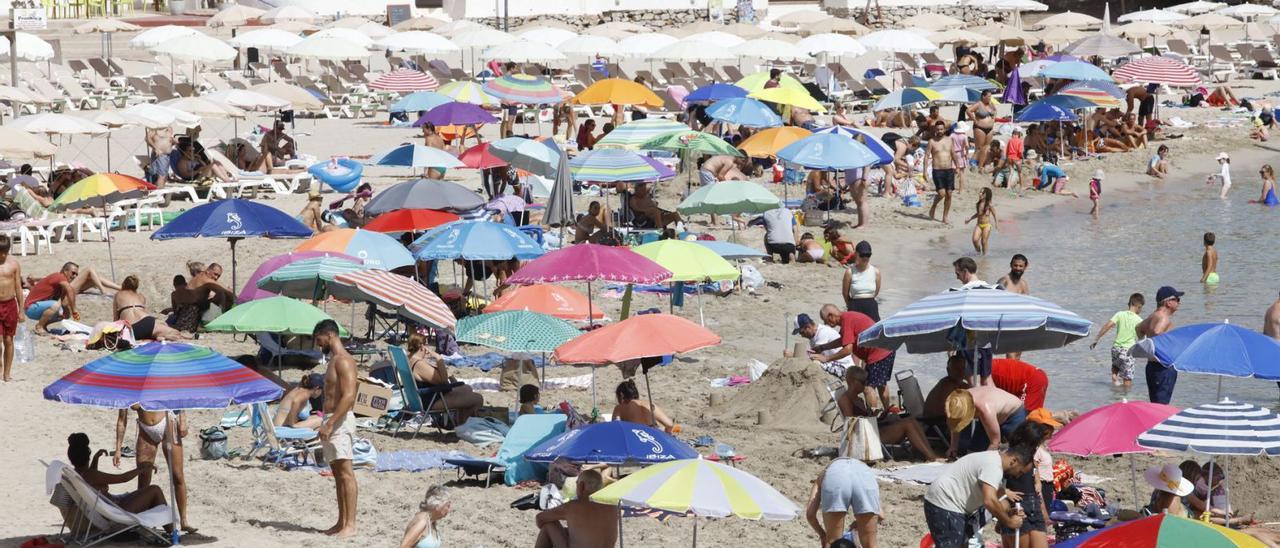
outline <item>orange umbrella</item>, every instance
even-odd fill
[[[621,105],[645,105],[658,108],[664,106],[664,101],[652,91],[643,85],[632,81],[619,78],[607,78],[596,82],[570,100],[573,104],[592,105],[608,104]]]
[[[570,288],[552,285],[531,285],[529,286],[519,286],[506,292],[484,309],[485,313],[502,311],[525,310],[547,314],[561,319],[577,321],[588,321],[589,304],[586,296]],[[591,319],[602,320],[604,316],[603,311],[597,309],[591,311]]]
[[[778,151],[798,140],[811,135],[810,131],[803,128],[792,126],[781,126],[763,130],[753,135],[740,143],[737,147],[751,157],[774,157]]]
[[[642,358],[664,356],[691,351],[720,344],[721,339],[718,335],[690,320],[668,314],[642,314],[596,330],[571,340],[555,350],[554,355],[557,362],[572,364],[607,364]]]

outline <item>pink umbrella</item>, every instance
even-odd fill
[[[1133,457],[1134,453],[1149,453],[1153,451],[1136,443],[1138,436],[1179,411],[1175,406],[1138,401],[1131,402],[1127,400],[1094,409],[1078,417],[1054,434],[1049,443],[1050,451],[1080,456],[1129,454],[1134,495],[1137,502],[1136,468]]]
[[[361,259],[348,255],[339,253],[318,251],[304,251],[300,252],[290,252],[273,257],[262,263],[253,273],[237,297],[237,305],[258,299],[276,296],[276,294],[258,288],[257,283],[260,279],[287,265],[300,260],[317,257],[336,257],[350,260],[356,263],[363,264]]]
[[[508,283],[524,285],[570,281],[586,281],[588,286],[588,319],[592,318],[593,308],[591,281],[601,281],[647,284],[656,283],[669,279],[673,273],[657,263],[627,248],[587,243],[583,243],[553,251],[527,263],[508,278]]]

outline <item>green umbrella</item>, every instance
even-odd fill
[[[756,183],[745,181],[724,181],[715,184],[702,187],[690,195],[678,205],[677,209],[682,214],[708,213],[716,214],[761,213],[781,207],[782,203],[780,199],[767,189]]]
[[[288,264],[259,279],[256,285],[259,289],[294,298],[320,300],[329,295],[342,299],[350,299],[354,296],[346,285],[329,285],[339,275],[367,269],[364,265],[349,259],[338,257],[325,256],[305,259]]]
[[[328,314],[316,307],[289,297],[279,296],[246,302],[219,316],[205,326],[204,330],[214,332],[253,333],[265,332],[309,336],[320,321],[332,319]],[[345,337],[350,334],[339,324],[340,335]]]
[[[721,155],[742,156],[742,152],[722,139],[712,134],[690,130],[684,130],[665,134],[647,141],[640,146],[641,149],[676,150]]]
[[[463,318],[457,324],[456,337],[459,342],[481,345],[509,352],[551,352],[564,343],[582,333],[569,322],[546,314],[524,310],[514,310],[491,313]]]

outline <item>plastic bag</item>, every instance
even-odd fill
[[[741,270],[742,282],[745,287],[752,289],[761,289],[765,284],[765,280],[762,274],[753,265],[745,264],[740,266]]]
[[[753,382],[758,380],[762,376],[769,366],[765,363],[757,359],[752,359],[748,362],[748,366],[750,377]]]
[[[201,431],[199,435],[201,441],[200,454],[203,459],[208,460],[220,460],[228,457],[228,436],[221,428],[214,426]]]
[[[363,438],[355,438],[352,448],[353,449],[352,466],[376,466],[377,462],[378,452],[370,440]]]
[[[14,357],[18,363],[28,363],[34,361],[35,355],[34,333],[24,321],[18,325],[14,341]]]

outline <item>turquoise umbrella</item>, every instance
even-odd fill
[[[781,199],[759,184],[747,181],[725,181],[701,187],[680,203],[677,209],[681,214],[695,214],[699,213],[720,214],[761,213],[781,207]]]
[[[457,341],[485,346],[508,352],[538,352],[543,354],[542,367],[542,380],[545,381],[546,352],[551,352],[564,343],[576,337],[582,333],[569,322],[546,314],[524,310],[516,310],[491,313],[463,318],[457,323],[456,334]]]
[[[646,148],[644,144],[656,138],[673,133],[689,130],[689,126],[675,121],[659,118],[647,118],[640,120],[627,122],[614,129],[594,145],[599,148],[620,148],[632,150]]]
[[[330,282],[339,275],[366,269],[364,265],[353,260],[332,256],[326,256],[299,260],[282,267],[259,279],[256,285],[261,290],[301,299],[319,300],[329,295],[342,299],[350,299],[353,295],[342,285],[330,286]]]

